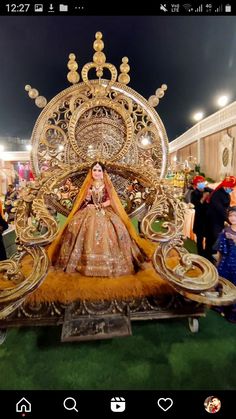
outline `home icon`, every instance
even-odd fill
[[[16,405],[16,412],[23,413],[27,413],[31,412],[31,404],[27,399],[23,397]]]

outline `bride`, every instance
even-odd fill
[[[154,249],[154,245],[150,242],[139,237],[132,224],[121,203],[102,162],[95,162],[92,166],[85,180],[77,197],[72,210],[65,224],[55,240],[48,248],[48,254],[54,267],[63,270],[68,273],[77,272],[85,276],[96,277],[118,277],[135,273],[142,264],[152,256]]]

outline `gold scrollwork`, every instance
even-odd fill
[[[189,291],[198,292],[208,290],[216,286],[218,282],[218,274],[216,268],[206,259],[198,255],[188,253],[188,251],[183,248],[183,243],[179,238],[166,243],[162,243],[156,250],[153,257],[153,263],[156,270],[158,272],[168,280],[175,288]],[[172,258],[176,260],[172,265],[170,262]],[[171,254],[173,255],[171,259]]]
[[[17,262],[9,260],[0,262],[0,273],[5,272],[3,279],[10,279],[10,283],[8,287],[0,288],[0,319],[5,318],[24,302],[25,298],[37,288],[47,274],[49,263],[48,257],[45,250],[39,246],[30,247],[24,246],[24,253],[22,253],[22,257],[27,254],[33,259],[33,266],[30,274],[27,278],[22,274],[20,283],[19,281],[20,261]]]
[[[217,287],[211,290],[203,291],[199,293],[191,293],[186,291],[181,293],[186,297],[192,300],[203,304],[215,306],[222,306],[236,303],[236,298],[235,285],[231,282],[225,279],[226,278],[219,277],[219,282]]]
[[[174,191],[170,188],[166,189],[163,185],[159,184],[159,190],[155,198],[155,200],[152,206],[147,214],[143,219],[141,225],[141,229],[144,235],[153,241],[160,242],[166,242],[182,234],[183,227],[184,221],[184,205],[178,198],[174,196]],[[160,222],[161,219],[163,221],[161,227],[167,230],[163,232],[154,230],[154,222]]]
[[[43,245],[50,243],[56,236],[58,229],[58,224],[56,220],[51,216],[45,205],[44,199],[39,199],[35,198],[32,202],[31,206],[31,210],[34,216],[35,225],[29,225],[28,220],[30,216],[29,208],[27,204],[23,200],[18,206],[16,217],[16,232],[19,242],[23,244],[34,245],[38,244]],[[45,231],[42,233],[43,229]]]

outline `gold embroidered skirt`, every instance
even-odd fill
[[[94,207],[87,207],[78,211],[66,228],[65,233],[62,237],[62,242],[60,246],[59,254],[54,266],[62,269],[67,272],[75,272],[77,271],[86,276],[109,277],[115,277],[134,273],[134,269],[133,260],[142,258],[139,248],[130,236],[125,226],[119,217],[110,207],[98,212]]]

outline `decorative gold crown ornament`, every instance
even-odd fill
[[[40,108],[44,108],[47,104],[47,99],[43,96],[39,96],[39,93],[37,89],[33,88],[29,85],[27,85],[26,84],[25,89],[28,93],[28,95],[30,98],[35,100],[35,102],[36,106]]]

